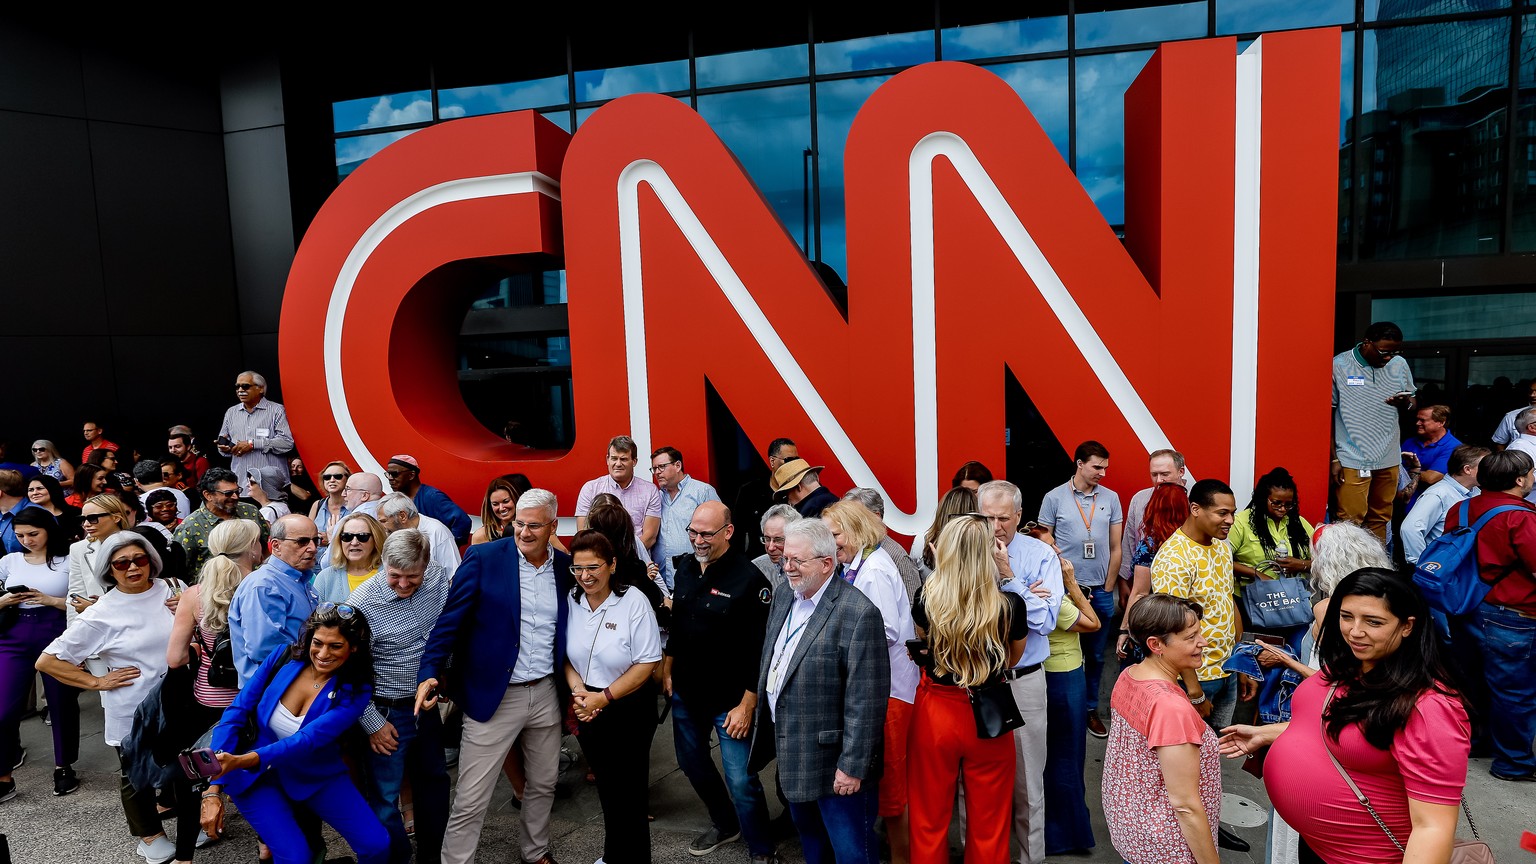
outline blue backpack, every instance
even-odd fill
[[[1473,610],[1482,602],[1494,585],[1481,579],[1476,553],[1477,535],[1489,520],[1500,513],[1526,509],[1517,504],[1499,505],[1488,510],[1476,523],[1469,526],[1470,498],[1459,504],[1458,527],[1445,533],[1429,543],[1416,564],[1413,579],[1430,607],[1450,616],[1463,615]]]

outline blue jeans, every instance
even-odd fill
[[[875,823],[878,813],[878,780],[863,782],[859,793],[847,796],[829,794],[807,803],[790,803],[789,811],[801,840],[807,864],[879,864],[879,843],[874,832]]]
[[[1045,672],[1047,693],[1047,742],[1048,754],[1044,772],[1045,853],[1051,856],[1092,848],[1096,845],[1087,804],[1084,774],[1086,755],[1086,738],[1085,677],[1079,669],[1061,672]]]
[[[740,831],[751,856],[771,855],[775,850],[769,834],[765,794],[757,775],[748,771],[750,739],[733,739],[725,731],[726,713],[707,715],[692,713],[679,693],[672,696],[674,739],[678,763],[706,807],[714,827],[728,836]],[[716,732],[726,777],[723,783],[709,752],[711,728]]]
[[[1207,724],[1219,733],[1221,729],[1232,724],[1237,698],[1236,673],[1228,673],[1223,677],[1208,681],[1201,681],[1201,690],[1212,704],[1212,711],[1206,719]]]
[[[1106,586],[1083,586],[1085,590],[1091,590],[1090,602],[1102,625],[1098,631],[1079,634],[1084,660],[1084,671],[1086,687],[1086,708],[1089,715],[1097,712],[1103,665],[1103,656],[1107,639],[1116,632],[1111,625],[1116,603],[1114,582]]]
[[[1536,759],[1531,744],[1536,734],[1536,677],[1531,674],[1532,662],[1536,657],[1536,620],[1485,603],[1473,611],[1471,631],[1481,655],[1491,702],[1488,726],[1494,753],[1491,769],[1493,773],[1508,776],[1526,775],[1536,771]]]
[[[394,864],[404,864],[411,860],[411,846],[398,806],[403,779],[408,775],[412,784],[417,860],[423,864],[436,864],[440,857],[449,811],[449,784],[444,760],[441,721],[435,708],[413,717],[413,707],[392,707],[384,710],[385,720],[396,728],[398,746],[393,754],[383,755],[367,750],[369,786],[366,790],[369,805],[390,834],[390,861]]]

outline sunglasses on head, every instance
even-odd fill
[[[367,532],[339,532],[338,539],[342,542],[364,542],[371,539],[371,534]]]
[[[132,567],[144,567],[148,565],[150,560],[146,554],[142,553],[138,553],[130,558],[125,558],[115,559],[110,562],[110,566],[115,570],[122,572],[126,571]]]
[[[333,612],[339,617],[344,620],[351,620],[357,613],[354,607],[344,604],[338,604],[331,602],[325,602],[320,604],[315,608],[318,614],[325,615]]]

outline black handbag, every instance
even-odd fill
[[[978,738],[991,739],[1000,737],[1026,725],[1006,681],[998,680],[967,689],[973,712]]]
[[[210,686],[227,689],[239,689],[238,673],[234,663],[230,631],[226,628],[215,637],[213,651],[207,661],[207,681]]]

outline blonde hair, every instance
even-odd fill
[[[1009,630],[1009,609],[998,586],[996,565],[992,558],[993,530],[986,519],[961,517],[951,521],[940,533],[937,546],[937,566],[922,588],[929,623],[927,634],[936,675],[950,674],[960,686],[973,687],[986,682],[1008,663],[1005,635]]]
[[[85,505],[95,505],[117,520],[118,530],[129,530],[132,513],[121,497],[114,493],[102,493],[88,499],[82,505],[82,510]]]
[[[886,533],[882,521],[877,517],[864,505],[855,501],[840,501],[830,505],[822,512],[821,517],[831,527],[835,527],[843,536],[847,545],[860,550],[870,549],[879,546]]]
[[[384,544],[387,538],[387,533],[382,524],[369,514],[352,513],[340,518],[336,530],[336,541],[331,544],[330,561],[333,567],[345,570],[348,564],[339,535],[351,521],[358,520],[365,522],[373,541],[373,549],[372,556],[367,566],[369,570],[377,570],[381,565]]]
[[[228,611],[234,593],[244,575],[232,558],[248,553],[254,543],[258,542],[261,530],[259,524],[251,520],[238,518],[221,521],[209,534],[207,544],[209,555],[198,576],[202,626],[208,632],[218,632],[227,628]]]

